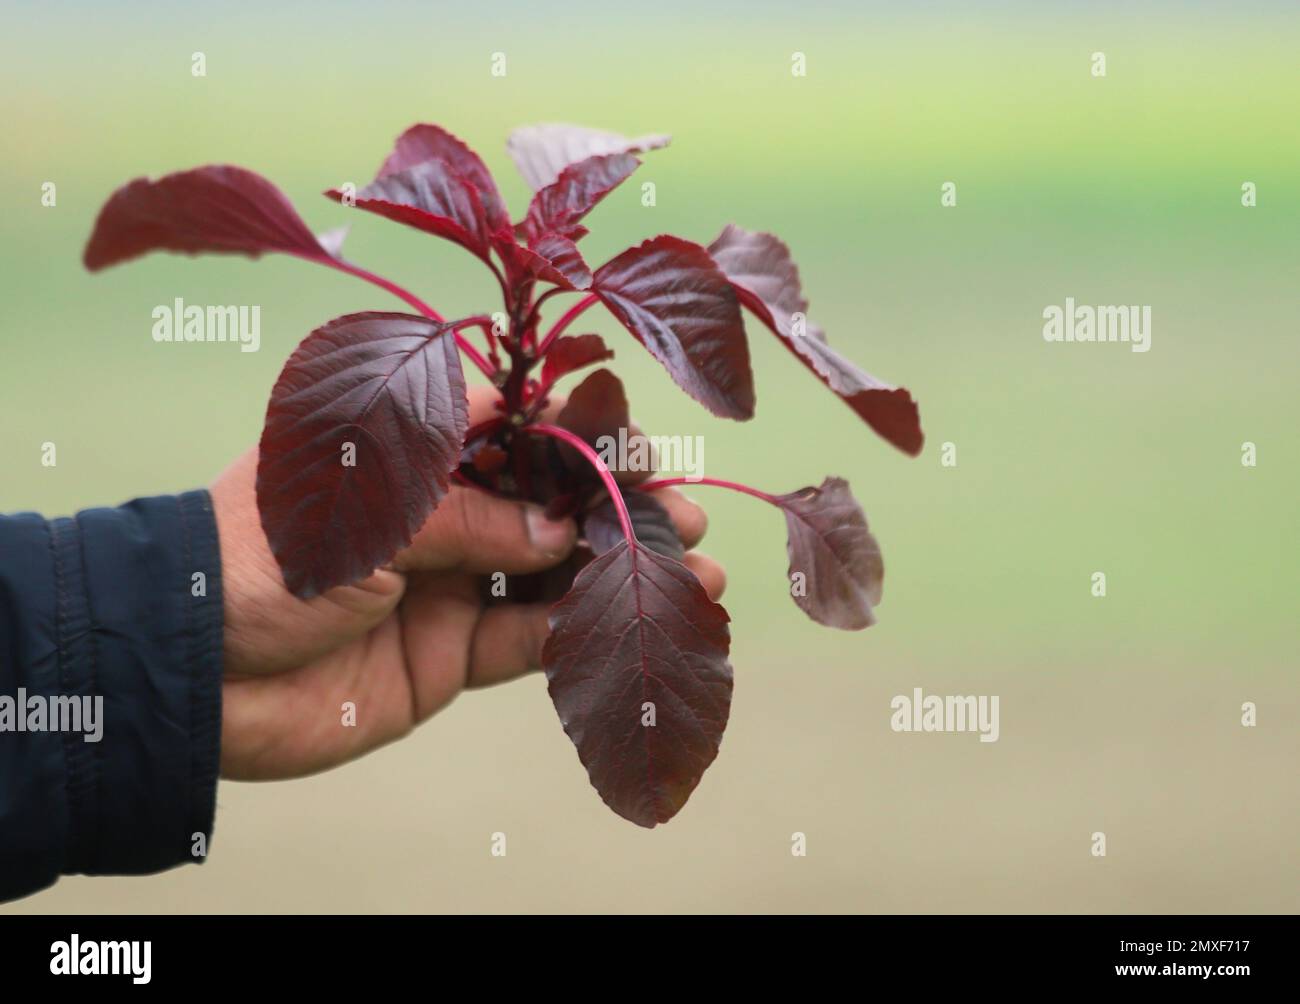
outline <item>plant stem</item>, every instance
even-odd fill
[[[507,420],[502,416],[497,416],[485,420],[476,424],[468,429],[465,436],[464,443],[469,444],[475,439],[488,433],[496,431],[497,428],[505,424]]]
[[[545,304],[547,300],[554,296],[567,291],[558,287],[554,287],[543,293],[534,300],[525,318],[524,327],[535,329],[539,316],[540,308]]]
[[[575,303],[555,324],[548,332],[537,351],[538,358],[543,357],[551,345],[568,326],[580,315],[600,300],[594,293]]]
[[[685,477],[674,477],[646,482],[636,487],[641,491],[652,491],[662,488],[679,485],[705,485],[725,488],[740,492],[762,500],[779,508],[780,504],[775,497],[769,494],[736,482],[710,478],[692,479]]]
[[[387,279],[365,269],[347,262],[338,261],[333,263],[335,267],[347,273],[377,286],[391,293],[404,301],[426,317],[437,322],[444,322],[445,318],[418,297]]]
[[[500,368],[497,340],[494,332],[492,319],[485,315],[477,315],[455,322],[454,329],[457,333],[469,327],[478,327],[483,332],[488,349],[488,358],[495,370]]]
[[[492,325],[491,318],[486,315],[476,315],[454,322],[454,328],[458,331],[468,327],[479,327],[484,329],[490,331]]]
[[[618,513],[622,531],[630,546],[635,545],[636,541],[627,507],[615,479],[599,456],[588,443],[573,433],[560,427],[546,424],[534,424],[523,427],[523,431],[550,436],[566,443],[580,452],[597,471]]]
[[[331,266],[377,286],[398,297],[426,317],[438,323],[445,323],[445,318],[418,297],[400,286],[368,270],[337,259],[312,259]],[[453,332],[453,336],[459,349],[468,356],[471,360],[489,380],[493,379],[496,370],[480,352],[457,332]]]
[[[498,282],[502,293],[503,298],[508,310],[511,300],[510,291],[505,278],[500,268],[489,257],[486,261],[489,268]]]

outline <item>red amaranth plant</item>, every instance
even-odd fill
[[[653,492],[680,477],[621,487],[593,447],[630,426],[623,386],[609,370],[597,369],[576,387],[552,423],[541,418],[557,380],[613,356],[599,335],[566,333],[583,312],[601,304],[659,361],[683,390],[715,415],[742,421],[753,416],[755,396],[741,308],[745,308],[884,439],[913,456],[923,445],[918,413],[909,393],[871,377],[837,354],[807,317],[798,271],[782,241],[730,225],[707,247],[671,235],[653,237],[592,270],[578,250],[583,218],[641,163],[634,154],[668,145],[666,135],[635,139],[571,126],[532,126],[512,133],[507,150],[535,193],[523,219],[513,223],[489,170],[463,142],[438,126],[420,124],[404,132],[370,184],[354,194],[334,188],[327,196],[457,243],[484,262],[501,286],[503,325],[485,313],[449,321],[414,294],[342,258],[337,236],[316,238],[278,188],[239,166],[209,166],[125,185],[102,208],[83,258],[92,272],[152,251],[293,255],[369,281],[402,299],[415,313],[365,312],[336,318],[309,334],[288,360],[272,392],[260,445],[257,498],[262,524],[290,591],[303,598],[364,578],[402,549],[456,483],[538,503],[578,519],[585,545],[563,569],[512,586],[515,596],[556,598],[543,660],[552,698],[595,788],[616,813],[647,827],[678,813],[717,752],[730,708],[729,618],[682,562],[682,544]],[[842,630],[872,625],[884,575],[879,548],[846,482],[830,477],[820,486],[777,495],[715,478],[696,482],[740,491],[781,509],[787,524],[792,595],[811,619]],[[470,428],[462,355],[500,392],[496,417]],[[571,293],[579,297],[542,333],[543,309]],[[477,329],[486,340],[483,353],[466,336]]]

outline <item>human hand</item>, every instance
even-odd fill
[[[494,572],[518,575],[541,571],[564,562],[576,544],[577,529],[573,519],[548,520],[540,506],[506,500],[456,485],[402,553],[367,579],[304,601],[287,592],[261,525],[255,498],[257,448],[245,452],[221,475],[211,489],[222,555],[225,629],[221,774],[240,781],[297,777],[337,765],[402,736],[449,703],[461,690],[507,681],[538,667],[548,628],[549,603],[483,605],[479,579]],[[708,523],[702,509],[674,490],[660,490],[654,497],[665,505],[686,548],[695,547]],[[685,561],[714,600],[720,596],[726,581],[720,565],[692,550]],[[470,425],[491,417],[496,393],[487,387],[470,390]],[[355,705],[355,726],[343,726],[345,701]]]

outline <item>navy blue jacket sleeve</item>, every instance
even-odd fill
[[[200,490],[178,496],[140,499],[115,509],[94,509],[51,522],[31,514],[0,516],[0,900],[25,895],[49,885],[61,874],[142,874],[204,859],[212,828],[219,757],[221,698],[222,607],[219,549],[210,496]]]

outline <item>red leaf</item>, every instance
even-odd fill
[[[362,578],[404,548],[448,491],[450,473],[456,468],[468,425],[466,385],[450,327],[407,314],[372,312],[339,317],[308,335],[288,360],[272,392],[260,445],[257,497],[262,524],[290,591],[304,598]]]
[[[556,424],[577,435],[594,448],[601,437],[610,436],[617,438],[620,429],[630,429],[629,407],[622,382],[608,369],[599,369],[589,374],[573,391],[556,417]],[[576,449],[562,442],[558,448],[572,471],[591,472],[591,467]]]
[[[662,363],[679,386],[716,415],[747,420],[754,413],[754,393],[748,350],[736,292],[703,247],[676,237],[661,235],[625,252],[596,270],[593,289],[616,317]]]
[[[594,333],[575,336],[561,336],[548,349],[544,358],[541,374],[541,382],[548,387],[561,377],[572,371],[612,358],[614,353],[608,349],[600,336]]]
[[[540,279],[562,285],[568,282],[546,257],[520,245],[510,229],[493,234],[492,243],[504,266],[508,282],[517,297],[527,283]]]
[[[507,144],[508,152],[531,189],[536,192],[553,183],[567,166],[590,157],[620,153],[639,153],[668,146],[671,137],[664,134],[648,135],[632,139],[614,133],[566,124],[545,124],[521,127],[510,134]]]
[[[483,203],[476,188],[455,173],[446,161],[428,160],[378,178],[355,194],[355,207],[456,242],[484,260],[489,256],[491,230]],[[324,194],[343,204],[345,197],[340,189],[331,189]]]
[[[83,256],[85,266],[93,272],[156,250],[193,254],[208,252],[244,254],[255,258],[264,253],[280,252],[323,261],[330,257],[284,195],[266,179],[241,167],[213,165],[167,175],[156,180],[137,178],[116,191],[102,207]]]
[[[629,154],[620,153],[603,156],[590,157],[566,167],[555,181],[535,194],[520,229],[521,236],[531,240],[550,231],[575,240],[586,234],[585,228],[577,227],[578,222],[637,168],[641,161]]]
[[[816,623],[847,630],[858,630],[876,623],[873,608],[881,603],[884,568],[879,545],[869,531],[865,515],[842,478],[826,478],[819,488],[808,487],[773,499],[784,511],[788,533],[789,572],[793,583],[796,573],[801,574],[805,592],[791,591],[795,601]]]
[[[685,549],[678,535],[669,513],[653,496],[645,492],[632,490],[622,493],[632,524],[634,534],[641,545],[667,557],[680,561],[684,558]],[[625,539],[617,509],[609,497],[605,496],[601,502],[583,516],[583,534],[593,552],[598,555],[612,549]]]
[[[572,240],[555,233],[546,233],[530,241],[530,249],[545,258],[553,267],[559,277],[545,276],[549,280],[564,288],[576,290],[586,290],[590,288],[593,278],[591,271]]]
[[[515,286],[527,280],[541,279],[567,290],[586,290],[591,286],[593,274],[571,240],[556,234],[545,234],[533,239],[529,248],[521,247],[509,231],[502,231],[494,236],[494,246],[500,255]]]
[[[471,185],[478,191],[490,229],[496,230],[510,225],[504,201],[490,172],[479,156],[457,137],[438,126],[430,124],[416,124],[407,129],[396,141],[394,148],[377,172],[376,180],[403,171],[426,161],[435,160],[443,162],[449,170]]]
[[[563,725],[601,798],[618,814],[646,828],[669,820],[680,810],[716,756],[729,713],[733,674],[727,659],[730,638],[726,610],[710,600],[695,576],[681,563],[624,541],[595,559],[578,574],[571,590],[552,610],[550,635],[542,652],[549,690]],[[642,724],[653,713],[654,726]]]
[[[594,447],[600,436],[615,435],[620,428],[628,428],[630,424],[629,407],[622,383],[611,371],[602,368],[591,373],[575,388],[556,418],[556,424],[578,435]]]
[[[911,456],[919,453],[924,442],[917,408],[907,390],[893,387],[868,374],[834,351],[827,343],[823,331],[807,322],[805,334],[797,335],[792,328],[795,313],[806,316],[807,302],[802,295],[798,271],[785,244],[771,234],[750,232],[729,224],[707,250],[737,289],[741,302],[775,333],[794,354],[882,437]]]

